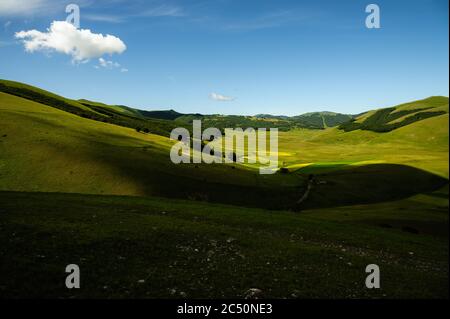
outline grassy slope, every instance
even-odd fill
[[[449,113],[449,101],[448,97],[440,96],[434,96],[425,99],[399,105],[394,107],[375,110],[373,110],[363,114],[352,121],[340,125],[339,128],[348,132],[359,129],[377,132],[388,132],[407,125],[429,118]]]
[[[241,169],[232,165],[175,165],[170,162],[169,150],[173,142],[167,138],[156,135],[139,133],[131,129],[81,118],[71,114],[20,98],[0,93],[0,168],[0,190],[70,192],[99,194],[152,195],[198,199],[256,206],[266,205],[271,207],[285,203],[293,202],[298,192],[295,186],[302,185],[303,181],[297,177],[265,176],[259,175],[256,170]],[[242,193],[249,194],[242,198]]]
[[[87,106],[77,101],[69,99],[39,88],[18,82],[0,79],[0,88],[1,88],[0,92],[7,93],[3,91],[12,91],[8,94],[14,93],[19,94],[28,94],[33,93],[38,96],[47,97],[53,100],[60,101],[74,108],[74,109],[78,109],[89,112],[96,113],[96,112]],[[23,92],[20,90],[27,90]]]
[[[448,165],[448,149],[449,137],[448,114],[427,119],[408,125],[387,133],[379,133],[358,130],[350,132],[344,132],[336,128],[332,128],[322,131],[299,130],[280,133],[280,149],[284,151],[280,154],[280,158],[288,167],[300,164],[319,163],[342,163],[347,164],[363,162],[402,164],[425,170],[432,173],[448,178],[449,174]]]
[[[175,200],[107,196],[0,192],[0,255],[5,256],[0,264],[0,295],[7,297],[37,297],[180,298],[243,297],[247,289],[260,288],[264,297],[291,298],[448,298],[448,200],[437,194],[423,195],[397,202],[309,211],[298,214],[275,212],[237,207]],[[81,268],[81,290],[68,290],[64,288],[65,266],[76,262]],[[371,290],[364,288],[365,266],[372,263],[379,264],[381,271],[381,290]],[[412,228],[420,234],[410,233]]]
[[[0,93],[1,129],[0,136],[0,164],[2,168],[0,175],[0,190],[67,192],[126,195],[151,195],[183,198],[251,206],[287,209],[296,207],[295,203],[304,191],[307,176],[295,174],[259,175],[256,169],[233,165],[173,165],[169,160],[169,147],[173,144],[166,138],[155,135],[138,133],[134,130],[81,118],[68,113],[20,98]],[[398,151],[403,148],[406,159],[414,159],[416,166],[427,164],[445,177],[444,166],[446,162],[443,151],[447,148],[438,149],[446,138],[435,139],[438,146],[422,150],[425,160],[418,157],[419,151],[404,141],[392,143],[375,143],[374,139],[386,139],[387,135],[370,132],[356,132],[344,133],[335,129],[323,131],[294,131],[280,134],[280,156],[283,161],[292,161],[294,166],[303,161],[304,154],[307,163],[320,161],[320,165],[335,167],[342,163],[387,159],[388,163],[398,163],[392,159],[381,157],[380,149],[385,150],[386,156],[404,159]],[[306,207],[316,207],[363,203],[401,198],[418,192],[429,191],[441,186],[443,182],[418,170],[406,170],[402,166],[385,165],[372,169],[356,168],[355,174],[364,174],[365,178],[354,180],[354,174],[328,173],[320,178],[329,184],[319,187],[325,191],[331,187],[332,191],[325,202],[322,197],[311,197]],[[332,187],[337,182],[346,187]],[[309,174],[312,167],[307,167],[305,174]],[[418,180],[417,184],[404,182]],[[377,195],[370,191],[377,188]],[[415,137],[410,137],[411,144]]]
[[[126,115],[138,117],[142,118],[141,114],[135,109],[124,106],[118,105],[108,105],[103,103],[97,102],[92,101],[84,99],[81,99],[77,101],[80,103],[88,107],[90,106],[90,105],[104,108],[113,110],[114,111],[119,112]]]
[[[134,129],[139,129],[146,132],[164,136],[168,136],[172,129],[179,126],[176,122],[159,119],[148,118],[141,114],[143,111],[137,110],[123,106],[111,105],[83,100],[74,100],[65,98],[44,90],[23,83],[5,80],[0,80],[0,92],[5,93],[19,97],[51,107],[62,110],[81,117],[95,120],[99,122],[103,122]]]

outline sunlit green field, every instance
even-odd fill
[[[359,130],[346,133],[335,128],[331,128],[323,131],[311,130],[299,130],[280,133],[280,161],[289,168],[295,169],[307,164],[330,164],[361,165],[373,163],[381,163],[402,164],[422,169],[447,178],[449,174],[448,163],[448,147],[449,143],[448,136],[448,114],[424,120],[398,129],[394,131],[382,134],[368,131]]]

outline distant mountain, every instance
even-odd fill
[[[289,116],[283,115],[279,115],[263,114],[258,114],[253,117],[265,119],[285,119],[283,120],[289,119]]]
[[[283,115],[279,115],[259,114],[254,117],[261,119],[276,119],[281,120],[288,121],[292,122],[293,126],[299,127],[319,129],[323,129],[329,127],[334,127],[349,121],[353,119],[352,115],[343,114],[325,111],[321,112],[312,112],[290,117]]]
[[[313,112],[307,113],[297,116],[292,117],[293,120],[298,123],[308,123],[316,125],[322,127],[320,128],[334,127],[347,122],[353,119],[352,115],[323,111],[325,112]]]
[[[169,110],[151,111],[137,110],[139,114],[143,115],[145,117],[158,119],[173,120],[177,119],[179,117],[184,115],[184,114],[177,112],[173,110]]]

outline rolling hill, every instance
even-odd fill
[[[2,168],[0,175],[0,190],[22,191],[75,192],[79,193],[175,197],[248,206],[282,209],[297,209],[296,202],[305,190],[309,174],[324,174],[319,179],[324,183],[344,185],[332,188],[334,196],[311,197],[305,207],[315,207],[376,202],[407,197],[417,193],[435,189],[442,185],[448,177],[448,113],[408,124],[386,134],[362,130],[345,131],[335,127],[322,130],[290,129],[280,133],[279,154],[281,166],[296,174],[259,175],[256,166],[244,164],[189,165],[175,165],[170,162],[168,154],[173,142],[168,139],[169,133],[145,134],[129,127],[108,123],[104,118],[140,120],[150,125],[155,124],[159,130],[164,122],[164,130],[187,123],[188,119],[151,121],[134,109],[83,100],[78,101],[68,100],[41,90],[3,81],[3,91],[18,88],[11,93],[0,93],[0,164]],[[253,120],[241,123],[241,117],[226,116],[222,119],[224,127],[237,125],[245,127],[254,124]],[[423,100],[433,104],[421,104],[423,108],[432,107],[449,110],[444,98]],[[418,102],[399,106],[398,115],[408,109],[416,110]],[[73,108],[101,117],[87,118],[73,112]],[[358,181],[351,179],[357,173],[368,177]],[[416,184],[405,183],[409,176],[421,182]],[[316,185],[317,194],[322,187],[327,194],[328,187]],[[314,113],[323,116],[340,116],[327,113]],[[373,176],[379,178],[379,186],[375,186]],[[346,175],[341,174],[341,170],[354,171]],[[391,186],[396,187],[396,192],[386,191]],[[213,123],[206,121],[205,126]]]
[[[323,129],[330,127],[334,127],[347,122],[351,121],[354,117],[351,115],[343,114],[331,112],[325,112],[315,112],[307,113],[297,116],[291,117],[301,128],[301,123],[310,123],[310,125],[313,125]]]
[[[177,127],[177,124],[171,121],[161,120],[146,117],[142,115],[136,110],[127,107],[106,105],[106,104],[84,100],[76,100],[68,99],[52,93],[26,84],[4,80],[0,80],[0,92],[19,97],[64,111],[85,118],[101,122],[113,124],[134,129],[138,128],[158,135],[168,136],[173,128]]]
[[[201,119],[207,126],[216,127],[222,130],[229,127],[278,127],[282,132],[295,128],[323,129],[327,127],[336,126],[350,120],[352,116],[328,112],[310,113],[294,117],[256,116],[218,115],[184,114],[171,110],[150,111],[133,108],[121,105],[109,105],[84,99],[77,100],[69,99],[29,85],[17,82],[5,80],[0,80],[0,92],[6,93],[44,104],[82,117],[144,131],[164,136],[168,136],[173,128],[182,125],[191,124],[193,119]]]
[[[378,132],[389,132],[401,127],[429,118],[449,113],[449,101],[447,97],[437,96],[422,100],[404,104],[395,107],[387,108],[369,112],[349,122],[343,123],[339,127],[347,132],[360,129]]]
[[[0,85],[0,237],[1,242],[0,255],[7,256],[0,264],[0,293],[6,297],[99,298],[244,298],[249,288],[261,288],[262,297],[283,298],[448,298],[448,99],[434,98],[389,109],[390,122],[375,122],[382,126],[399,121],[402,125],[388,131],[365,129],[345,130],[323,121],[325,115],[306,115],[322,119],[323,130],[293,127],[291,120],[271,119],[269,125],[285,124],[286,131],[280,133],[278,154],[283,170],[273,175],[260,175],[256,166],[247,164],[175,165],[170,162],[169,151],[174,142],[169,139],[167,131],[174,125],[188,125],[196,115],[182,115],[172,120],[164,113],[154,115],[168,118],[155,120],[135,109],[85,100],[73,101],[38,89],[2,81]],[[69,292],[61,283],[61,269],[71,262],[91,271],[83,273],[83,289]],[[380,291],[364,289],[365,265],[375,262],[381,266],[383,287]],[[268,119],[253,117],[222,117],[210,116],[210,123],[229,125],[264,123]],[[418,112],[443,112],[427,118],[413,121],[406,119]],[[137,132],[134,123],[149,125],[157,134]],[[360,116],[353,123],[362,123],[379,111],[375,110]],[[305,201],[298,203],[309,187],[311,192]]]
[[[2,169],[0,175],[0,190],[7,190],[91,193],[96,194],[136,195],[153,195],[225,202],[253,206],[280,207],[280,203],[290,203],[298,192],[297,187],[303,184],[302,179],[291,176],[280,181],[281,177],[276,175],[268,176],[259,175],[258,171],[229,165],[175,165],[170,161],[169,150],[174,142],[159,135],[139,133],[132,129],[79,117],[73,114],[8,94],[0,93],[0,137],[0,165]],[[241,197],[242,192],[250,193],[248,197]],[[264,196],[266,200],[260,201],[259,196]]]

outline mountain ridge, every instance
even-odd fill
[[[430,117],[442,115],[448,112],[448,97],[440,96],[433,96],[420,100],[404,103],[396,106],[371,110],[355,115],[327,111],[309,112],[294,116],[263,114],[258,114],[251,116],[190,113],[180,113],[173,109],[147,110],[121,105],[110,105],[100,102],[83,99],[73,100],[33,86],[19,82],[0,79],[0,91],[63,110],[76,115],[94,120],[131,128],[141,131],[165,136],[169,135],[172,129],[181,125],[191,125],[193,120],[198,119],[202,120],[205,125],[222,129],[229,127],[279,128],[282,132],[298,128],[317,129],[325,129],[331,127],[336,127],[347,132],[360,129],[383,133]]]

